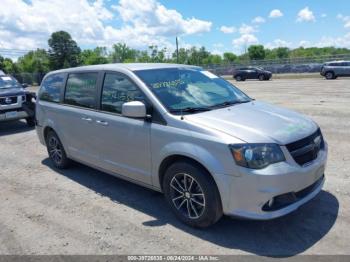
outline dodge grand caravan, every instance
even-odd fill
[[[206,227],[216,222],[223,214],[251,219],[268,220],[288,214],[316,196],[320,192],[325,180],[324,174],[327,156],[327,145],[317,124],[313,121],[297,113],[252,99],[230,83],[199,67],[167,64],[110,64],[67,69],[51,72],[43,80],[39,93],[36,110],[37,133],[42,144],[46,145],[49,156],[56,168],[68,168],[72,159],[113,175],[164,193],[166,199],[175,215],[186,224],[198,227]]]

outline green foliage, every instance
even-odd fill
[[[136,59],[136,57],[137,51],[128,47],[126,44],[122,43],[118,43],[113,45],[113,50],[110,57],[111,57],[111,61],[114,63],[122,63],[126,61],[135,61]]]
[[[64,31],[59,31],[54,33],[53,33],[48,41],[49,47],[50,47],[49,52],[50,68],[55,70],[58,69],[78,66],[80,63],[80,53],[81,51],[76,42],[71,38],[70,34]]]
[[[19,58],[17,62],[13,62],[11,59],[0,56],[0,69],[7,73],[15,75],[20,81],[30,83],[39,83],[42,78],[48,71],[58,69],[83,65],[103,64],[113,62],[125,63],[140,62],[177,63],[177,53],[173,52],[171,58],[166,57],[167,51],[165,48],[161,49],[155,45],[150,46],[145,50],[139,50],[131,48],[123,43],[117,43],[113,45],[112,50],[109,50],[105,47],[98,47],[81,51],[77,44],[67,32],[60,31],[52,34],[48,42],[50,47],[48,52],[43,49],[39,49],[29,52],[25,55]],[[292,50],[286,47],[280,47],[272,49],[266,49],[261,45],[253,45],[248,48],[248,52],[238,56],[228,51],[222,55],[212,54],[204,47],[180,48],[178,54],[178,63],[182,64],[199,65],[204,66],[210,64],[228,64],[232,63],[241,64],[249,64],[251,60],[258,60],[265,59],[269,60],[278,59],[289,59],[304,57],[317,57],[344,54],[350,54],[350,49],[330,47],[318,48],[314,47],[306,48],[300,47]]]
[[[208,57],[203,60],[203,64],[221,64],[222,62],[222,57],[220,55],[216,55],[210,54]]]
[[[35,51],[31,51],[22,57],[19,58],[17,62],[18,68],[19,68],[21,72],[36,73],[43,73],[43,74],[49,71],[50,67],[49,56],[45,49],[38,49]]]
[[[251,60],[260,60],[265,59],[266,53],[265,54],[265,49],[263,45],[251,45],[248,49],[248,53]]]
[[[107,49],[104,47],[96,47],[96,48],[92,50],[90,49],[83,50],[80,55],[80,58],[81,64],[86,65],[104,64],[108,63],[108,58]]]
[[[236,61],[237,57],[236,55],[230,52],[225,52],[223,55],[224,62],[227,63],[232,63]]]
[[[2,58],[4,57],[0,56],[0,70],[1,70],[8,74],[14,74],[19,72],[19,69],[16,63],[14,63],[11,59],[7,58]]]

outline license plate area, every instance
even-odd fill
[[[17,111],[9,111],[11,112],[6,112],[5,114],[5,118],[8,119],[16,118],[18,115]]]

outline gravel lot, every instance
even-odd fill
[[[350,254],[350,143],[350,79],[340,79],[333,81],[317,79],[304,79],[302,80],[275,80],[266,82],[250,81],[234,83],[252,97],[296,110],[311,117],[319,123],[329,144],[329,160],[326,173],[327,179],[324,189],[316,198],[292,214],[272,221],[247,221],[224,217],[217,225],[205,230],[192,229],[179,223],[171,213],[161,194],[151,191],[78,164],[65,171],[54,170],[47,157],[46,149],[38,142],[35,130],[27,128],[24,122],[0,123],[0,254],[216,254],[253,254],[270,256],[277,255],[291,256],[304,253],[309,254]]]

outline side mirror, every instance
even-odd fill
[[[145,104],[139,101],[134,101],[130,102],[127,102],[122,105],[122,115],[127,117],[134,118],[144,118],[147,116],[146,113],[146,108]]]
[[[25,88],[29,87],[30,86],[26,83],[22,83],[22,87]]]

